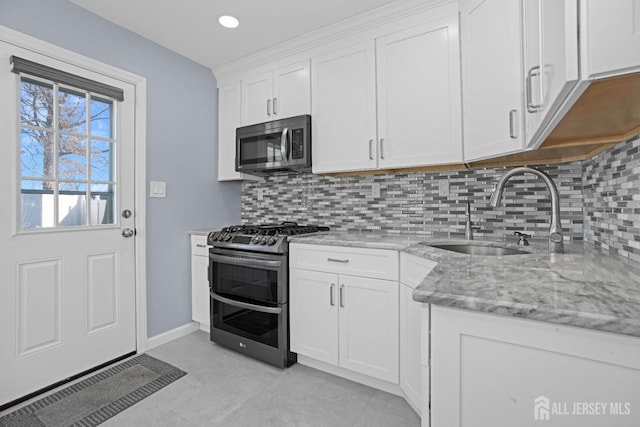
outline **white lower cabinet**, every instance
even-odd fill
[[[400,253],[400,387],[408,402],[423,419],[423,423],[428,420],[428,376],[429,346],[428,305],[424,305],[413,300],[413,291],[438,263],[406,253]],[[426,315],[422,313],[426,309]],[[425,381],[423,374],[427,376]]]
[[[290,319],[291,351],[331,364],[392,383],[398,383],[398,282],[296,269],[291,269],[290,301]]]
[[[528,320],[519,319],[436,306],[431,306],[431,425],[436,427],[469,426],[509,427],[531,425],[568,426],[640,426],[640,338]]]
[[[207,236],[191,235],[191,274],[192,296],[192,320],[200,323],[201,329],[208,330],[210,324],[209,309],[209,285],[208,278],[209,256],[207,241]]]
[[[398,259],[396,251],[385,251],[336,247],[336,254],[332,256],[325,246],[317,246],[318,250],[315,255],[309,245],[291,244],[290,293],[290,324],[291,350],[301,355],[393,384],[398,384],[399,368],[399,348]],[[336,272],[348,269],[355,271],[364,270],[364,264],[380,259],[379,253],[386,255],[395,254],[395,263],[391,267],[395,273],[396,280],[384,280],[368,277],[354,276]],[[328,262],[324,272],[297,268],[301,265],[322,265],[322,261]],[[376,271],[372,263],[369,271]],[[371,255],[371,261],[366,258],[366,253]]]

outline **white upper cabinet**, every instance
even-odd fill
[[[521,18],[520,2],[512,0],[462,0],[460,4],[461,12],[461,41],[464,130],[464,160],[475,160],[523,150],[523,126]]]
[[[323,173],[419,166],[462,162],[462,148],[458,18],[455,13],[449,16],[397,31],[373,40],[312,58],[313,173]]]
[[[276,70],[248,76],[242,80],[242,125],[244,126],[297,115],[310,114],[310,79],[309,60],[301,62],[277,69]]]
[[[524,0],[524,28],[525,98],[525,121],[527,146],[531,148],[539,147],[556,123],[549,127],[556,113],[578,82],[579,78],[578,37],[578,11],[577,0]]]
[[[377,66],[379,162],[380,168],[394,168],[462,162],[462,133],[458,17],[453,16],[376,39]]]
[[[640,71],[640,0],[583,0],[581,4],[583,44],[584,72],[582,76],[586,78],[603,77]]]
[[[373,169],[377,167],[376,109],[375,90],[375,43],[371,41],[312,58],[312,152],[313,173],[320,173]]]
[[[218,115],[219,120],[218,125],[218,180],[221,181],[243,179],[243,174],[235,171],[236,129],[240,125],[241,113],[241,85],[239,80],[219,87],[218,92],[218,104],[219,108]]]

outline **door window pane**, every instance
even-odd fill
[[[20,88],[20,118],[21,124],[40,128],[53,129],[53,117],[54,95],[53,85],[49,83],[45,83],[29,79],[22,78]]]
[[[21,180],[21,229],[33,229],[53,226],[54,222],[54,192],[53,190],[54,182],[48,181],[41,181]]]
[[[112,138],[112,114],[113,102],[109,100],[105,100],[100,98],[92,97],[90,103],[90,132],[92,136],[108,138]]]
[[[90,179],[93,181],[113,181],[113,160],[114,156],[113,149],[114,144],[109,142],[92,140],[91,142],[90,161],[90,168],[91,174]]]
[[[113,198],[113,184],[92,184],[91,189],[89,203],[89,225],[110,224],[114,224],[114,210],[115,208]]]
[[[71,135],[66,135],[62,134],[58,146],[58,171],[60,179],[71,180],[87,180],[87,174],[86,140],[82,137]]]
[[[53,178],[54,174],[54,133],[42,130],[26,129],[22,129],[20,136],[20,172],[22,177],[40,177]]]
[[[58,115],[59,129],[63,131],[85,134],[87,133],[86,124],[86,94],[80,92],[76,92],[69,89],[60,88],[59,92],[58,111]]]
[[[82,183],[60,183],[59,186],[58,198],[59,226],[74,226],[87,225],[87,207],[86,184]]]

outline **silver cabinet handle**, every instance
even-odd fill
[[[329,257],[328,259],[327,257],[327,261],[331,262],[344,263],[348,263],[349,261],[349,259],[338,259]]]
[[[196,247],[202,248],[206,248],[209,246],[201,244],[196,244]]]
[[[369,141],[369,158],[370,160],[374,160],[373,153],[373,143],[374,141],[375,140],[371,139]]]
[[[333,282],[330,287],[330,304],[331,306],[335,306],[334,295],[335,285]]]
[[[509,112],[509,115],[510,136],[513,140],[518,138],[517,125],[517,111],[518,110],[514,109]]]
[[[540,76],[540,66],[534,66],[529,69],[526,78],[526,89],[527,107],[527,111],[531,113],[535,113],[535,112],[539,111],[543,104],[533,104],[533,98],[532,81],[533,77],[537,77]]]
[[[345,307],[344,298],[344,292],[343,294],[344,289],[344,285],[340,285],[339,293],[340,307]]]
[[[271,99],[268,99],[267,102],[267,115],[270,116],[271,116]]]
[[[281,140],[281,151],[283,161],[288,159],[287,150],[287,148],[288,128],[284,128],[282,133]]]
[[[277,99],[275,96],[273,99],[273,114],[276,115],[277,115]]]
[[[380,141],[380,159],[385,159],[384,146],[384,138],[381,138]]]

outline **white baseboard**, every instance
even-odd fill
[[[147,339],[147,350],[150,350],[154,348],[169,342],[187,335],[200,329],[200,324],[197,322],[192,322],[176,328],[154,336]]]

